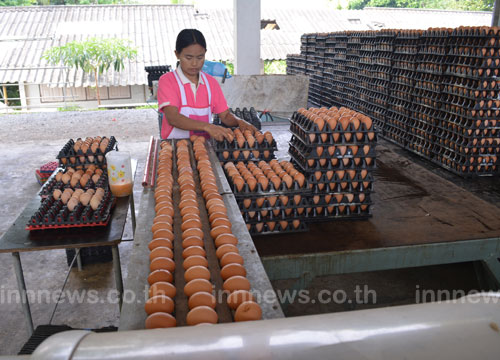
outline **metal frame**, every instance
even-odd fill
[[[500,258],[500,238],[491,238],[462,241],[370,249],[293,255],[263,257],[262,261],[270,280],[298,279],[293,288],[306,288],[315,277],[321,276],[404,268],[474,261],[481,261],[491,275],[493,281],[489,281],[489,286],[493,286],[497,291],[500,287],[500,262],[496,259]]]

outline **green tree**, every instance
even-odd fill
[[[384,7],[407,8],[418,8],[439,9],[477,11],[493,11],[494,0],[353,0],[349,2],[348,9],[362,9],[365,7]]]
[[[105,39],[95,38],[91,38],[81,41],[76,41],[70,42],[62,46],[49,48],[41,57],[53,65],[60,64],[70,67],[80,68],[86,73],[95,77],[95,83],[97,99],[99,105],[101,104],[99,90],[99,76],[113,66],[115,71],[120,71],[124,66],[124,60],[127,59],[133,60],[137,55],[137,50],[130,46],[129,40],[110,38]]]

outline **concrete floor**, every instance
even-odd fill
[[[117,138],[120,150],[129,150],[138,161],[135,192],[139,192],[149,138],[152,134],[157,135],[156,112],[149,110],[121,110],[64,114],[59,113],[49,117],[45,113],[41,121],[35,113],[28,117],[0,116],[3,131],[0,135],[0,199],[0,236],[4,233],[22,210],[25,204],[39,189],[33,171],[43,163],[53,160],[62,146],[71,138],[80,136],[113,135]],[[479,288],[471,263],[335,276],[314,279],[311,289],[336,288],[351,292],[356,284],[364,284],[377,291],[377,304],[354,305],[338,304],[307,306],[296,303],[285,309],[288,316],[357,309],[378,306],[388,306],[415,302],[415,284],[431,289],[460,289],[467,291]],[[97,303],[70,304],[66,301],[58,305],[52,324],[63,324],[76,328],[99,328],[109,326],[118,326],[119,318],[118,305],[107,300],[108,292],[115,289],[112,263],[86,265],[82,271],[72,269],[64,290],[97,290]],[[11,254],[0,254],[0,355],[16,354],[29,337],[20,304],[15,301],[8,302],[8,294],[17,290]],[[24,269],[27,290],[47,290],[52,293],[61,290],[68,270],[65,250],[22,253],[21,258]],[[49,323],[56,301],[41,299],[30,304],[35,326]],[[123,276],[126,280],[128,259],[133,242],[125,241],[119,245]],[[278,157],[286,156],[288,138],[283,132],[278,138],[280,151]],[[291,286],[291,282],[278,281],[273,284],[276,289],[285,289]],[[130,220],[126,226],[124,239],[132,240]],[[413,161],[421,161],[410,156]],[[28,131],[34,127],[36,131]],[[140,208],[136,201],[136,209]]]

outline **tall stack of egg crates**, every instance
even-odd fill
[[[371,217],[371,194],[373,190],[373,171],[375,167],[375,150],[377,138],[371,119],[367,116],[345,108],[338,109],[334,107],[328,109],[324,107],[320,108],[300,109],[292,115],[290,128],[292,135],[289,148],[292,163],[305,174],[310,190],[308,216],[309,222],[348,218],[359,219]]]

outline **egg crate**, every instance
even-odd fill
[[[354,179],[349,181],[344,179],[349,176],[346,174],[343,180],[337,181],[332,181],[320,182],[324,179],[317,180],[314,176],[309,177],[309,178],[319,182],[308,182],[311,190],[311,195],[316,195],[321,194],[332,195],[344,193],[361,193],[368,194],[373,192],[373,177],[370,173],[361,181],[356,181],[357,174]]]
[[[489,120],[493,118],[498,118],[500,115],[500,110],[494,109],[487,110],[482,113],[480,111],[471,109],[465,109],[458,106],[445,103],[442,104],[442,110],[450,115],[449,118],[463,118],[473,120]]]
[[[75,152],[73,147],[74,147],[75,142],[72,138],[66,143],[60,151],[57,157],[61,166],[69,166],[73,167],[89,165],[93,164],[96,165],[106,165],[105,154],[114,149],[118,150],[116,140],[114,136],[109,137],[109,142],[104,152],[102,152],[98,147],[95,153],[89,148],[85,154],[81,149]],[[94,157],[93,161],[88,157]]]
[[[309,229],[306,223],[302,221],[300,221],[297,227],[294,227],[293,220],[288,222],[287,223],[287,227],[285,228],[279,223],[275,224],[275,226],[272,231],[268,225],[269,224],[263,223],[262,224],[261,232],[257,230],[259,225],[257,224],[251,224],[249,230],[250,235],[254,236],[273,235],[286,233],[290,233],[307,232]]]
[[[493,165],[497,165],[499,163],[495,160],[500,154],[500,148],[473,148],[466,152],[457,145],[453,147],[438,141],[433,143],[433,149],[432,149],[435,154],[439,154],[448,153],[448,157],[452,160],[458,163],[464,164],[468,161],[465,159],[472,157],[476,158],[481,157],[481,163],[489,166]]]
[[[460,145],[468,146],[471,142],[472,144],[475,140],[479,141],[484,138],[497,138],[500,133],[500,121],[497,121],[499,125],[491,126],[485,126],[483,122],[478,126],[471,125],[467,126],[465,125],[461,125],[451,122],[447,123],[448,126],[444,126],[443,124],[439,124],[435,125],[436,129],[436,135],[446,139],[455,138],[460,141]],[[497,144],[500,141],[496,140]],[[468,134],[469,131],[472,134]],[[455,129],[453,128],[455,125]]]
[[[261,120],[256,110],[252,107],[249,109],[245,107],[241,110],[238,106],[237,108],[233,110],[232,108],[229,109],[231,113],[244,120],[255,126],[256,128],[260,130],[261,128]],[[218,115],[214,115],[214,124],[218,125],[225,126],[221,121]]]
[[[241,211],[242,217],[246,224],[255,224],[260,222],[277,221],[283,221],[298,220],[307,222],[309,217],[309,206],[301,208],[287,209],[259,210],[261,211]]]
[[[368,205],[364,203],[362,204],[348,204],[344,205],[340,204],[338,205],[322,206],[312,207],[309,213],[310,215],[310,223],[325,222],[335,220],[365,220],[372,217],[372,205]],[[368,207],[364,210],[361,210],[361,206],[366,206]],[[351,206],[356,207],[351,210]]]
[[[341,159],[345,157],[349,158],[356,157],[360,158],[369,157],[375,157],[374,149],[376,145],[376,141],[372,141],[363,143],[355,141],[352,141],[348,143],[322,144],[308,144],[300,137],[292,133],[292,136],[289,142],[289,146],[293,147],[301,156],[307,159],[329,159],[333,158]],[[370,150],[366,153],[364,153],[364,146],[369,146]],[[346,147],[345,153],[341,154],[340,148]],[[331,153],[332,149],[334,153]]]
[[[327,193],[315,194],[308,199],[310,209],[311,208],[320,206],[343,205],[347,206],[356,205],[372,205],[371,197],[371,193],[361,193],[345,192],[336,193],[328,194]],[[349,195],[353,195],[351,201],[349,201]],[[364,197],[363,201],[360,200],[363,195]]]
[[[40,207],[31,218],[29,222],[26,226],[26,230],[39,230],[63,228],[91,227],[94,226],[106,226],[110,218],[112,208],[115,202],[115,198],[108,189],[106,190],[102,200],[95,212],[90,205],[85,206],[79,203],[72,212],[68,208],[60,199],[56,200],[51,196],[43,200]]]
[[[262,201],[262,197],[260,198],[237,198],[236,200],[239,207],[242,212],[252,212],[264,210],[264,211],[283,210],[292,210],[294,209],[308,207],[309,203],[307,199],[309,198],[310,194],[305,195],[299,195],[289,196],[283,195],[289,198],[287,202],[282,201],[281,196],[277,196],[273,206],[271,202],[265,197],[260,207],[257,203]],[[300,200],[296,204],[294,197],[296,196],[300,196]],[[251,204],[245,204],[245,200],[248,202],[249,199]]]
[[[44,185],[41,189],[38,194],[43,200],[52,194],[54,190],[58,189],[63,191],[67,188],[71,188],[73,191],[80,188],[86,191],[91,188],[94,189],[100,187],[104,189],[108,189],[108,176],[105,170],[97,183],[94,183],[90,177],[85,187],[82,187],[79,181],[76,186],[72,187],[69,183],[65,184],[61,181],[57,181],[55,177],[58,172],[54,172],[52,176],[46,181]]]
[[[298,151],[294,146],[290,146],[288,152],[292,160],[293,165],[304,173],[308,173],[318,171],[325,172],[333,170],[352,170],[363,169],[370,170],[375,168],[376,166],[375,150],[371,150],[373,155],[370,161],[366,159],[370,157],[351,156],[345,154],[337,157],[333,156],[329,159],[307,159],[301,154]]]

